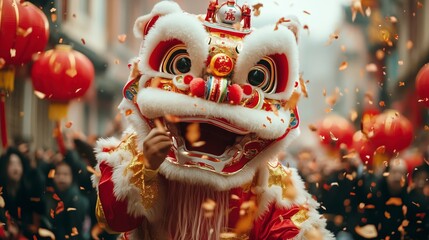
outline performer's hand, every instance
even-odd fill
[[[149,165],[148,168],[154,170],[158,169],[159,167],[165,159],[172,145],[172,141],[169,135],[166,131],[157,128],[153,128],[144,140],[143,147],[143,151],[144,155],[147,160]]]

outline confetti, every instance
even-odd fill
[[[117,35],[119,36],[117,37],[119,42],[122,43],[124,43],[126,41],[127,35],[125,34],[119,34],[121,35]]]
[[[342,52],[346,52],[346,47],[343,45],[342,44],[340,48]]]
[[[71,128],[73,123],[71,122],[73,121],[68,121],[65,125],[66,128]]]
[[[385,107],[386,106],[384,101],[380,101],[379,104],[380,107]]]
[[[327,45],[331,45],[333,41],[339,39],[339,34],[337,30],[336,32],[335,32],[332,34],[330,34],[329,38],[326,44]]]
[[[369,17],[371,16],[371,9],[369,6],[367,9],[366,7],[365,14],[368,18]]]
[[[79,234],[77,228],[75,227],[72,228],[71,236],[77,236]]]
[[[354,22],[356,18],[358,11],[361,15],[365,15],[364,14],[362,6],[361,0],[353,0],[351,7],[352,13],[352,22]]]
[[[252,8],[253,13],[254,11],[254,16],[259,16],[260,14],[260,8],[264,6],[263,5],[262,3],[258,3],[254,5],[252,5],[253,10]]]
[[[303,94],[305,98],[308,98],[308,94],[307,87],[305,83],[305,79],[304,81],[303,76],[304,75],[300,74],[299,79],[301,89],[301,93]]]
[[[216,202],[211,199],[206,199],[201,205],[201,207],[204,211],[204,217],[211,218],[209,217],[213,217],[214,211],[216,206]]]
[[[345,61],[343,62],[342,62],[339,68],[340,71],[342,71],[346,69],[347,69],[348,65],[349,64]]]
[[[51,20],[54,24],[57,20],[57,14],[53,13],[51,15]]]
[[[398,21],[396,17],[394,16],[390,16],[389,20],[390,20],[391,23],[397,23]]]
[[[353,122],[357,119],[358,115],[357,111],[355,110],[351,110],[350,115],[350,120]]]
[[[417,6],[419,9],[423,8],[423,4],[419,1],[417,2]]]
[[[280,24],[289,22],[291,21],[290,19],[286,19],[283,17],[281,18],[277,21],[275,26],[274,31],[277,31]]]
[[[44,99],[46,96],[47,95],[43,93],[35,90],[34,93],[36,96],[37,97],[40,99]]]
[[[16,55],[16,49],[11,48],[10,51],[10,55],[13,59]]]
[[[301,94],[295,91],[292,94],[292,95],[286,103],[284,107],[285,110],[290,110],[295,109],[297,105],[300,98],[300,96]]]
[[[303,29],[307,31],[308,35],[310,34],[310,30],[308,25],[304,25],[303,28]]]
[[[199,140],[201,136],[200,127],[199,123],[192,123],[187,126],[186,131],[185,137],[187,141],[192,144],[198,141]]]
[[[38,230],[38,234],[42,237],[47,237],[54,240],[55,238],[56,240],[55,236],[56,235],[52,232],[48,230],[43,228],[39,228]]]
[[[0,208],[4,208],[5,206],[5,201],[3,197],[1,195],[0,198]]]
[[[331,140],[336,142],[337,140],[338,142],[338,138],[334,136],[334,135],[331,131],[330,133],[329,131]]]
[[[310,131],[315,132],[318,130],[316,126],[313,124],[309,124],[308,127],[309,130],[310,128]]]
[[[413,43],[411,40],[408,40],[406,45],[408,50],[412,49],[414,44]]]
[[[366,66],[366,71],[369,72],[377,72],[378,68],[376,64],[375,63],[371,63],[367,65]]]
[[[309,15],[311,15],[311,13],[305,10],[304,9],[303,13]]]
[[[205,141],[199,141],[195,142],[191,144],[193,147],[198,147],[196,148],[204,146],[206,143]]]
[[[81,38],[81,41],[84,46],[86,43],[85,39],[83,38]]]
[[[405,82],[401,81],[399,83],[400,88],[401,86],[405,86]]]
[[[51,169],[48,174],[48,178],[53,179],[55,175],[55,169]]]

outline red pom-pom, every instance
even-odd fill
[[[201,78],[194,78],[190,83],[190,90],[192,94],[193,95],[199,97],[203,97],[205,93],[205,81]]]
[[[247,96],[252,94],[253,90],[252,86],[250,84],[246,84],[242,86],[243,91],[244,95],[248,95]]]
[[[229,85],[229,89],[228,98],[232,105],[233,104],[239,104],[241,101],[243,93],[243,89],[237,84],[234,84],[230,86]]]
[[[193,79],[193,76],[191,75],[186,75],[184,78],[184,83],[186,84],[190,84]]]

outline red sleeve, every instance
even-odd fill
[[[300,209],[297,205],[289,209],[276,207],[275,204],[271,204],[269,208],[265,214],[254,222],[254,226],[252,230],[250,239],[255,240],[268,240],[287,239],[291,239],[298,235],[300,229],[292,222],[291,217],[295,215]]]
[[[112,180],[113,169],[103,161],[100,165],[101,177],[98,188],[99,199],[104,213],[104,217],[106,222],[108,226],[112,231],[119,232],[125,232],[130,231],[136,228],[142,224],[144,217],[140,217],[138,218],[131,216],[127,213],[127,199],[119,201],[115,198],[113,190],[114,188],[114,184]]]

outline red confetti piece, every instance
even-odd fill
[[[85,39],[83,38],[81,38],[81,41],[84,46],[86,43]]]

